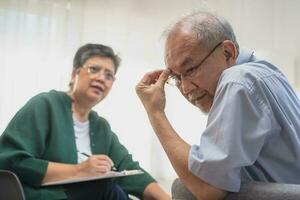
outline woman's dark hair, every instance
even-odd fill
[[[115,69],[115,73],[116,73],[121,61],[120,57],[116,54],[114,52],[112,48],[111,47],[100,44],[92,44],[88,43],[90,44],[85,44],[85,45],[80,47],[77,51],[74,57],[73,62],[73,68],[77,69],[82,67],[85,62],[90,58],[96,56],[109,58],[113,61]]]

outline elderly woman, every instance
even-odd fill
[[[141,169],[138,162],[133,161],[131,156],[112,131],[107,121],[91,109],[104,99],[109,92],[114,82],[120,59],[110,47],[98,44],[88,44],[80,47],[74,58],[73,69],[69,92],[53,91],[39,94],[27,102],[25,106],[18,111],[2,135],[0,141],[0,168],[13,171],[21,180],[27,200],[40,199],[46,200],[51,199],[86,199],[90,200],[128,199],[127,194],[132,194],[144,199],[171,199],[146,171],[141,175],[119,178],[115,180],[108,179],[45,187],[39,186],[45,182],[99,175],[107,173],[114,167],[118,170]]]

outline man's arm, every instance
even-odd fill
[[[194,175],[189,171],[188,166],[188,158],[190,149],[190,145],[185,142],[175,131],[168,120],[166,116],[164,111],[165,105],[165,100],[164,85],[167,79],[169,74],[168,70],[161,70],[146,74],[136,88],[137,93],[141,100],[146,110],[151,124],[172,165],[176,172],[179,177],[186,186],[198,199],[205,200],[221,200],[226,196],[226,192],[210,185]]]
[[[205,200],[217,200],[225,198],[226,192],[216,188],[208,184],[197,177],[190,172],[188,168],[188,158],[190,149],[190,145],[180,138],[171,125],[167,119],[164,113],[158,113],[154,114],[148,114],[151,124],[163,147],[171,163],[177,174],[182,181],[186,186],[198,199]]]
[[[153,182],[154,183],[150,183],[145,189],[143,195],[143,199],[148,200],[171,200],[171,198],[157,183]]]

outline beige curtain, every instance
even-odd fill
[[[83,1],[53,0],[0,0],[0,69],[1,73],[0,86],[0,132],[2,133],[7,124],[17,110],[31,97],[39,92],[46,91],[52,89],[66,89],[68,82],[71,69],[71,62],[74,51],[79,45],[81,41],[81,25]]]

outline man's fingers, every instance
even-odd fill
[[[157,81],[157,84],[161,87],[163,87],[164,86],[166,81],[167,81],[170,74],[171,73],[169,69],[164,69],[166,70],[163,70],[159,77]]]
[[[140,82],[139,85],[148,85],[155,84],[159,78],[161,73],[165,70],[156,70],[151,72],[146,73]]]

